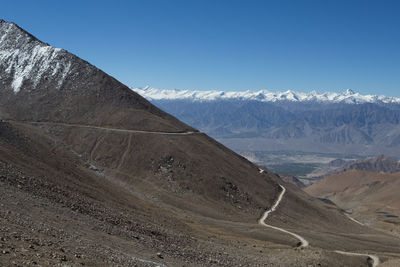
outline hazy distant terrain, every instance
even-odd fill
[[[267,167],[276,172],[289,174],[303,177],[318,176],[332,166],[326,166],[331,160],[342,159],[346,161],[384,154],[396,158],[400,158],[400,99],[373,95],[361,95],[350,90],[340,93],[297,93],[291,91],[276,93],[266,91],[252,92],[234,92],[174,90],[161,90],[148,87],[134,89],[160,108],[174,115],[183,121],[205,132],[230,148],[243,155],[252,161]]]
[[[300,152],[296,151],[292,152],[286,151],[255,151],[251,152],[247,151],[240,151],[238,152],[251,161],[252,161],[264,166],[277,173],[284,173],[303,178],[310,178],[318,175],[319,172],[325,172],[329,169],[336,169],[339,167],[343,166],[347,163],[359,158],[357,155],[348,155],[346,156],[338,154],[330,154],[316,153]],[[336,166],[332,165],[331,162],[336,160],[339,158],[343,159],[343,164]]]
[[[217,97],[203,96],[196,92],[167,90],[148,89],[134,89],[162,109],[176,116],[185,122],[213,136],[237,150],[247,151],[296,151],[320,153],[329,153],[369,155],[382,154],[396,157],[400,157],[400,101],[396,98],[387,98],[375,96],[363,96],[348,90],[341,94],[329,93],[335,96],[322,98],[319,94],[304,95],[300,92],[298,96],[293,92],[282,93],[278,98],[267,98],[267,93],[258,95],[259,99],[255,98],[253,94],[249,96],[231,94],[227,92],[218,92],[223,96]]]

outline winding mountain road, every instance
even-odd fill
[[[299,235],[279,227],[273,226],[265,223],[265,221],[270,213],[276,210],[276,209],[280,203],[286,191],[286,188],[281,185],[278,186],[280,186],[282,190],[277,200],[271,208],[272,209],[267,210],[259,220],[259,224],[285,233],[291,235],[300,241],[300,245],[297,247],[302,248],[304,248],[308,246],[309,246],[309,242],[304,238]]]
[[[276,210],[276,209],[282,200],[283,197],[286,191],[286,188],[279,184],[282,190],[273,206],[263,214],[263,216],[259,219],[258,223],[261,225],[280,231],[293,236],[299,240],[300,244],[299,248],[304,248],[309,246],[309,242],[304,238],[299,235],[279,227],[274,226],[266,224],[265,221],[268,217],[269,214]],[[370,266],[374,267],[377,267],[380,263],[380,261],[378,257],[374,255],[368,254],[357,253],[335,250],[334,252],[339,254],[353,256],[361,256],[368,257],[368,261],[370,259],[372,265]],[[359,224],[363,225],[363,224],[354,219],[349,216],[348,217],[349,219]],[[259,169],[260,174],[264,173],[264,169]]]
[[[134,130],[124,129],[114,128],[95,126],[88,125],[74,124],[65,123],[49,122],[39,122],[26,121],[22,121],[17,123],[26,123],[36,125],[44,124],[60,126],[73,127],[85,128],[96,129],[104,130],[108,131],[112,131],[128,133],[138,133],[149,134],[170,135],[180,135],[184,136],[188,135],[203,134],[200,132],[191,131],[183,132],[168,132],[156,131]],[[7,120],[3,120],[6,121],[15,122],[17,121]]]
[[[377,267],[380,263],[380,261],[378,257],[374,255],[358,253],[347,252],[343,251],[336,250],[333,252],[344,255],[357,256],[365,256],[371,259],[372,263],[371,267]]]
[[[362,256],[367,257],[372,260],[372,265],[370,266],[374,267],[378,266],[380,263],[380,259],[376,256],[375,255],[358,253],[348,252],[336,250],[333,252],[344,255],[357,256]],[[347,214],[345,214],[349,219],[358,224],[364,226],[364,224],[353,218]]]

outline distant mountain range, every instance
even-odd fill
[[[342,93],[298,93],[290,91],[282,93],[274,93],[266,91],[250,92],[222,92],[214,91],[162,90],[146,87],[133,89],[159,107],[191,125],[209,134],[236,151],[303,151],[308,152],[368,155],[375,156],[382,154],[394,157],[400,157],[400,98],[371,95],[364,95],[348,90]]]
[[[152,88],[148,86],[141,88],[133,88],[133,90],[149,100],[180,100],[203,101],[230,100],[252,100],[262,102],[277,102],[281,101],[300,102],[318,102],[358,104],[363,103],[400,103],[400,98],[388,97],[381,95],[362,95],[353,91],[348,89],[341,93],[330,92],[320,93],[313,91],[309,93],[297,92],[289,90],[282,92],[272,92],[267,90],[235,92],[233,91],[207,91],[185,90],[169,90]]]

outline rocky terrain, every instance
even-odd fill
[[[155,107],[139,95],[95,67],[64,50],[55,48],[40,41],[13,23],[0,21],[0,170],[0,266],[36,265],[49,266],[81,265],[96,266],[368,266],[370,260],[365,256],[338,255],[335,250],[377,254],[382,262],[400,258],[400,246],[397,238],[353,222],[338,208],[317,198],[312,197],[268,171],[261,172],[259,167],[202,133]],[[304,249],[297,249],[298,240],[273,228],[257,224],[266,209],[270,209],[281,194],[282,184],[287,189],[276,210],[268,218],[268,224],[303,236],[311,245]]]

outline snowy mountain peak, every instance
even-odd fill
[[[179,100],[202,101],[227,100],[251,100],[263,102],[292,101],[290,102],[321,102],[344,103],[354,104],[367,103],[376,103],[380,102],[385,103],[400,103],[400,98],[372,95],[362,95],[353,91],[348,89],[341,93],[331,92],[319,93],[315,91],[311,91],[310,93],[296,92],[289,90],[282,92],[272,92],[267,90],[235,92],[233,91],[207,91],[185,90],[169,90],[152,88],[149,86],[142,88],[133,88],[131,89],[149,100]]]
[[[354,91],[350,89],[346,89],[343,93],[343,95],[353,95],[356,93]]]
[[[65,57],[66,51],[58,48],[53,47],[40,41],[36,38],[22,29],[14,23],[6,22],[3,19],[0,23],[0,80],[7,80],[11,78],[11,87],[15,93],[18,93],[25,84],[30,90],[36,88],[40,82],[50,79],[55,80],[59,89],[61,87],[71,67],[71,62]]]

